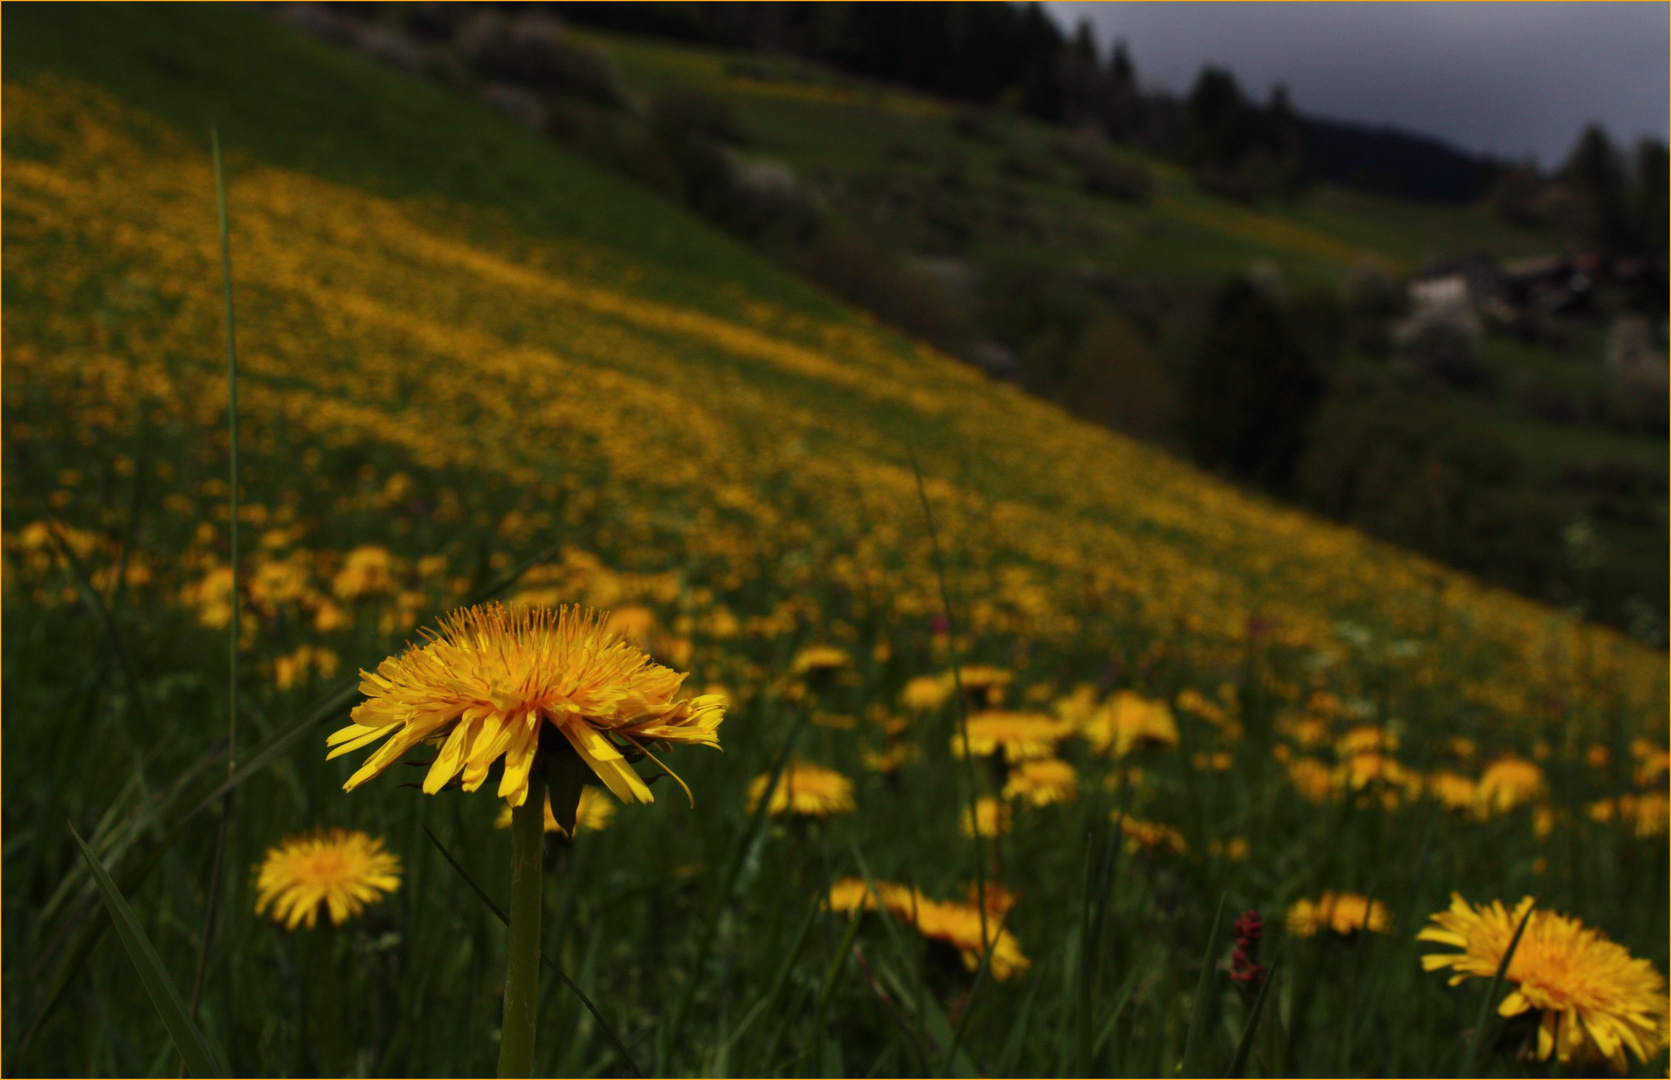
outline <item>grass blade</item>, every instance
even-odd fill
[[[200,1077],[220,1077],[226,1075],[201,1032],[188,1014],[185,1003],[146,934],[120,891],[92,850],[72,826],[70,830],[89,865],[111,918],[152,1002],[192,1075]]]
[[[1207,1025],[1206,1018],[1211,1005],[1214,965],[1219,934],[1228,897],[1227,892],[1221,898],[1208,937],[1192,1006],[1192,1010],[1186,1036],[1180,1075],[1187,1077],[1203,1076],[1203,1068],[1199,1060],[1203,1053],[1204,1038]]]
[[[1235,1080],[1243,1076],[1254,1045],[1262,1014],[1281,959],[1280,950],[1272,960],[1245,1025],[1226,1077]]]
[[[560,967],[542,952],[541,960],[579,999],[591,1014],[601,1029],[632,1070],[635,1076],[642,1077],[644,1074],[622,1040],[586,994]],[[451,854],[426,824],[422,829],[444,858],[483,902],[497,919],[508,927],[509,917]]]
[[[1484,1028],[1501,985],[1526,927],[1536,908],[1534,902],[1522,918],[1497,968],[1491,983],[1477,1013],[1468,1052],[1458,1075],[1464,1079],[1474,1077],[1480,1047],[1484,1040]]]

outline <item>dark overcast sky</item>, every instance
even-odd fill
[[[1066,28],[1088,18],[1104,48],[1123,36],[1143,86],[1186,93],[1204,63],[1231,69],[1244,91],[1263,100],[1274,83],[1285,82],[1295,109],[1309,115],[1393,126],[1442,138],[1461,149],[1516,158],[1532,155],[1547,167],[1563,159],[1585,123],[1600,121],[1617,142],[1650,135],[1666,139],[1671,4],[1632,2],[1339,3],[1049,2],[1044,5]]]

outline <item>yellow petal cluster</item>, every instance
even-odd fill
[[[1580,920],[1551,912],[1533,910],[1534,898],[1525,896],[1511,913],[1500,900],[1476,908],[1454,892],[1449,910],[1431,916],[1431,924],[1419,933],[1417,939],[1452,946],[1462,951],[1423,955],[1424,971],[1451,969],[1451,986],[1472,978],[1493,979],[1517,926],[1532,911],[1503,978],[1515,987],[1498,1006],[1500,1016],[1515,1016],[1532,1010],[1539,1013],[1536,1055],[1542,1061],[1554,1056],[1562,1063],[1606,1060],[1621,1074],[1628,1066],[1627,1049],[1645,1063],[1667,1043],[1668,1009],[1665,980],[1646,959],[1638,959],[1595,928],[1585,928]]]
[[[977,969],[988,942],[992,945],[989,971],[997,981],[1005,981],[1025,971],[1031,965],[1013,935],[1000,925],[1001,913],[989,909],[984,918],[978,905],[951,900],[935,901],[913,888],[885,881],[876,881],[874,892],[862,878],[850,877],[838,881],[831,887],[830,904],[832,912],[848,914],[877,910],[877,899],[901,923],[915,927],[924,938],[943,942],[959,952],[966,967],[972,971]],[[983,921],[986,937],[982,936]],[[995,907],[989,898],[989,908]]]
[[[1002,752],[1007,763],[1014,763],[1054,756],[1057,743],[1071,733],[1071,725],[1044,714],[996,710],[989,710],[970,717],[967,722],[968,747],[975,756],[984,757]],[[962,757],[965,748],[962,732],[951,736],[951,749],[955,756]]]
[[[399,857],[383,850],[383,841],[362,832],[336,828],[293,835],[269,850],[256,870],[257,916],[271,910],[272,918],[291,931],[301,924],[314,928],[321,905],[328,909],[333,925],[340,925],[399,886],[401,871]]]
[[[1154,747],[1175,747],[1179,740],[1178,728],[1166,701],[1148,699],[1131,691],[1115,692],[1103,706],[1091,711],[1082,724],[1081,731],[1093,750],[1099,753],[1113,752],[1117,756],[1123,756],[1136,750]]]
[[[1041,806],[1073,799],[1077,791],[1078,777],[1072,765],[1058,758],[1045,758],[1023,762],[1010,772],[1002,793],[1004,799],[1022,799],[1034,805]]]
[[[716,746],[725,704],[717,694],[675,701],[684,675],[650,661],[646,653],[609,633],[599,615],[579,608],[507,607],[496,603],[455,611],[426,643],[383,661],[375,674],[362,671],[361,690],[368,698],[350,714],[354,723],[328,737],[332,758],[388,737],[343,787],[348,791],[383,771],[419,742],[440,740],[440,749],[422,784],[431,795],[461,774],[464,790],[478,790],[497,761],[505,762],[498,792],[512,807],[523,804],[541,735],[549,724],[622,802],[652,802],[653,794],[627,761],[627,752],[643,752],[646,744],[690,743]]]
[[[810,763],[795,761],[785,767],[768,805],[768,813],[774,816],[795,815],[806,817],[823,818],[853,812],[856,808],[851,780],[839,772]],[[772,773],[764,773],[751,782],[748,793],[748,811],[754,812],[772,779]]]
[[[1390,919],[1383,904],[1356,893],[1325,891],[1315,900],[1303,898],[1292,904],[1286,914],[1286,930],[1295,937],[1310,938],[1323,929],[1344,937],[1350,937],[1364,930],[1384,934],[1390,930]]]

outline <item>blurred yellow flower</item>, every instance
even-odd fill
[[[1383,904],[1356,893],[1325,891],[1315,900],[1302,898],[1291,905],[1286,915],[1286,927],[1289,933],[1297,937],[1308,938],[1323,930],[1329,930],[1343,937],[1350,937],[1364,930],[1384,934],[1389,931],[1390,921]]]
[[[852,781],[839,772],[817,765],[796,760],[786,766],[768,804],[768,813],[774,816],[795,815],[812,818],[824,818],[856,810]],[[771,772],[755,777],[749,786],[747,807],[751,813],[757,808],[772,778]]]
[[[983,837],[992,837],[1009,830],[1012,812],[1007,803],[990,796],[982,796],[976,800],[973,825],[969,808],[965,805],[961,812],[961,829],[965,835],[974,835],[978,828],[979,835]]]
[[[1423,789],[1434,797],[1441,805],[1450,810],[1467,811],[1474,806],[1477,796],[1477,784],[1470,778],[1451,770],[1440,770],[1428,775],[1423,782]]]
[[[792,673],[799,676],[828,674],[851,665],[851,655],[844,649],[832,646],[813,646],[801,650],[795,657],[791,666]]]
[[[724,706],[716,696],[674,701],[684,675],[654,663],[639,649],[615,639],[592,611],[575,608],[508,608],[496,603],[453,612],[425,644],[383,661],[375,674],[362,671],[361,690],[368,698],[350,714],[354,723],[328,737],[332,758],[392,735],[343,786],[348,791],[385,770],[410,748],[426,740],[442,739],[440,749],[422,784],[424,792],[434,794],[461,772],[464,790],[477,790],[500,757],[505,763],[497,793],[515,807],[526,800],[529,773],[545,733],[558,734],[622,802],[652,802],[651,790],[628,764],[627,753],[650,753],[646,744],[717,744]]]
[[[588,785],[583,788],[577,808],[575,825],[577,833],[583,829],[589,831],[600,831],[608,827],[617,812],[619,804],[608,797],[603,790],[594,786]],[[569,835],[557,821],[548,796],[546,801],[544,831],[565,836]],[[494,823],[496,828],[509,828],[512,821],[512,808],[507,804],[501,810]]]
[[[340,925],[399,886],[401,870],[398,857],[383,850],[383,841],[362,832],[335,828],[294,835],[267,851],[264,861],[256,868],[257,916],[272,908],[272,918],[291,931],[301,924],[314,928],[321,905],[328,909],[333,925]]]
[[[1005,689],[1013,680],[1014,674],[1008,670],[988,665],[972,665],[959,668],[955,675],[949,671],[945,677],[955,686],[959,681],[965,695],[973,707],[989,706],[994,708],[1002,702]]]
[[[1005,761],[1011,764],[1053,756],[1058,742],[1072,732],[1069,725],[1044,714],[993,710],[976,714],[967,720],[968,746],[974,755],[984,757],[1002,752]],[[965,749],[962,733],[953,733],[950,741],[953,754],[961,758]]]
[[[1175,747],[1179,740],[1178,728],[1170,710],[1164,701],[1147,699],[1131,691],[1119,691],[1112,695],[1104,705],[1092,711],[1083,723],[1081,731],[1096,753],[1112,752],[1117,756],[1123,756],[1136,750]]]
[[[915,889],[884,881],[876,881],[874,892],[863,879],[851,877],[837,881],[831,888],[830,905],[832,912],[847,914],[878,909],[877,898],[897,921],[914,927],[926,939],[943,942],[958,951],[967,969],[977,970],[987,943],[993,944],[989,970],[994,978],[1003,982],[1025,971],[1031,965],[1013,935],[1000,925],[1005,905],[1013,905],[1013,897],[995,883],[989,884],[988,910],[984,917],[978,904],[931,900]],[[981,935],[984,921],[986,938]]]
[[[1315,758],[1301,757],[1292,760],[1287,765],[1290,780],[1299,794],[1308,801],[1316,803],[1327,802],[1335,790],[1331,771],[1323,762]]]
[[[1077,792],[1077,775],[1072,765],[1058,758],[1045,758],[1023,762],[1010,772],[1002,794],[1005,800],[1018,798],[1039,806],[1070,800]]]
[[[949,676],[933,675],[915,676],[907,682],[900,695],[901,704],[914,711],[927,712],[938,710],[953,693],[954,686]]]
[[[1643,839],[1666,835],[1671,825],[1671,801],[1664,792],[1651,792],[1639,797],[1633,794],[1627,794],[1593,803],[1588,810],[1591,820],[1603,823],[1617,820],[1636,837]]]
[[[915,763],[921,757],[918,748],[915,744],[907,742],[894,742],[887,745],[885,749],[879,751],[869,746],[861,747],[861,764],[866,770],[886,774],[891,774],[908,765]]]
[[[1505,812],[1536,799],[1544,793],[1545,783],[1542,770],[1535,763],[1510,755],[1504,755],[1492,762],[1481,775],[1476,792],[1476,807],[1482,815]]]
[[[1122,816],[1116,812],[1122,834],[1126,838],[1128,850],[1142,849],[1151,851],[1184,854],[1187,850],[1187,845],[1181,834],[1173,826]]]
[[[1500,901],[1476,908],[1454,892],[1449,910],[1435,914],[1416,938],[1454,947],[1463,951],[1423,955],[1421,964],[1426,972],[1451,968],[1450,985],[1455,986],[1470,978],[1493,979],[1520,920],[1528,920],[1503,978],[1514,987],[1496,1010],[1505,1017],[1536,1011],[1539,1020],[1535,1054],[1540,1061],[1554,1056],[1562,1063],[1608,1061],[1618,1074],[1628,1069],[1627,1049],[1645,1064],[1667,1043],[1668,1015],[1665,981],[1648,960],[1635,958],[1595,928],[1585,929],[1581,920],[1547,911],[1533,911],[1534,898],[1524,897],[1511,913]]]

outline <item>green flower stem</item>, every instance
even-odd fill
[[[539,764],[530,772],[526,802],[512,811],[512,889],[507,949],[507,970],[498,1077],[532,1077],[537,1012],[543,881],[542,853],[546,780],[544,766]]]

